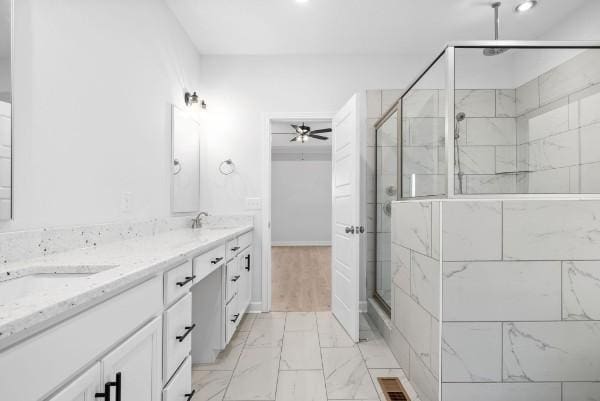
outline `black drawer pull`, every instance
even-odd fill
[[[190,276],[186,276],[184,281],[180,282],[177,282],[176,285],[182,287],[184,286],[195,279],[196,276],[194,275]]]
[[[116,392],[116,396],[115,401],[121,401],[121,372],[116,373],[115,381],[110,382],[106,382],[104,386],[104,393],[95,393],[95,398],[102,398],[107,401],[111,401],[111,387],[115,386]]]
[[[235,276],[231,278],[232,283],[233,282],[235,282],[242,276],[238,275],[235,275]]]
[[[196,326],[196,324],[191,325],[193,326],[187,326],[185,327],[186,331],[183,335],[179,336],[176,337],[176,338],[179,342],[183,342],[186,337],[191,333]]]
[[[250,254],[249,254],[245,256],[246,262],[245,270],[250,271]]]
[[[184,394],[184,395],[186,398],[187,396],[186,401],[191,401],[193,398],[195,394],[196,390],[195,389],[190,393]]]
[[[231,251],[235,252],[236,251],[240,249],[240,247],[238,246],[236,246],[232,248],[231,247]]]
[[[231,322],[235,323],[238,319],[240,315],[239,312],[238,314],[234,314],[233,317],[233,319],[231,319]]]
[[[212,264],[216,264],[222,260],[224,258],[222,257],[218,257],[211,261]]]

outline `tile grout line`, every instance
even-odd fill
[[[246,343],[250,332],[249,330],[248,332],[248,336],[247,334],[242,344],[242,349],[239,354],[233,367],[233,370],[230,371],[231,373],[223,394],[223,399],[224,401],[232,381],[236,368],[237,368],[242,355],[246,349]],[[256,318],[255,316],[251,325],[252,327],[254,323],[254,321]],[[250,330],[252,329],[252,328],[251,326]]]
[[[277,375],[275,383],[275,392],[274,399],[277,400],[277,393],[279,381],[279,378],[281,370],[281,362],[283,350],[283,346],[285,338],[285,330],[287,323],[288,312],[285,312],[284,317],[284,324],[282,336],[281,341],[281,345],[279,353],[279,359],[277,369]]]

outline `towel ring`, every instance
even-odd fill
[[[182,165],[178,159],[174,159],[173,161],[173,165],[175,168],[174,172],[173,170],[173,175],[177,175],[181,172],[182,168]]]
[[[222,161],[219,166],[219,172],[224,175],[228,175],[232,174],[235,170],[235,166],[234,162],[230,159],[229,159]]]

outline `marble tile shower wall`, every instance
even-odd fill
[[[440,201],[407,202],[394,202],[392,208],[392,327],[388,342],[403,370],[422,401],[437,401],[439,389],[440,309],[440,271],[441,267],[439,241]]]
[[[563,401],[600,400],[600,245],[600,200],[525,200],[508,200],[395,202],[393,212],[394,306],[394,330],[390,343],[400,362],[418,371],[410,375],[413,386],[437,400],[436,362],[441,361],[442,401]],[[442,276],[442,299],[441,358],[436,355],[435,340],[428,349],[427,336],[440,338],[434,314],[439,288],[440,265]],[[429,352],[430,369],[418,368],[411,358],[415,358],[426,367]]]
[[[458,124],[461,169],[464,175],[462,191],[466,193],[516,193],[516,144],[517,138],[516,117],[516,91],[509,89],[457,89],[455,93],[455,106],[456,114],[465,112],[466,118]],[[415,196],[446,193],[446,161],[444,144],[446,91],[433,89],[429,90],[419,89],[408,94],[404,101],[403,152],[404,196],[410,196],[412,174],[416,174]]]
[[[394,304],[392,313],[393,327],[389,345],[422,399],[438,400],[437,385],[442,382],[442,401],[599,401],[600,394],[600,200],[536,200],[529,200],[433,201],[394,202],[392,228],[393,288]],[[438,327],[440,289],[443,295],[441,334]],[[437,353],[441,335],[441,358]],[[440,268],[442,279],[441,290],[439,284]]]
[[[516,89],[516,98],[518,161],[518,170],[525,171],[517,176],[517,190],[522,193],[600,193],[600,98],[600,50],[587,50],[551,70],[528,82]]]
[[[180,229],[190,227],[191,217],[184,216],[145,220],[54,228],[50,228],[0,233],[0,263],[5,264],[21,259],[32,258],[67,251],[73,249],[91,247],[112,242],[142,237]],[[238,216],[212,216],[204,217],[205,224],[213,226],[226,226],[248,224],[252,222],[252,216],[240,215]]]

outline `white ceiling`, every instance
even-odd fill
[[[310,0],[306,3],[299,3],[294,0],[166,0],[202,54],[253,54],[270,55],[293,54],[430,54],[441,49],[446,42],[453,40],[477,40],[493,38],[493,13],[488,0]],[[539,5],[528,13],[516,14],[513,8],[522,0],[504,0],[501,9],[501,39],[535,39],[585,3],[597,0],[539,0]]]

